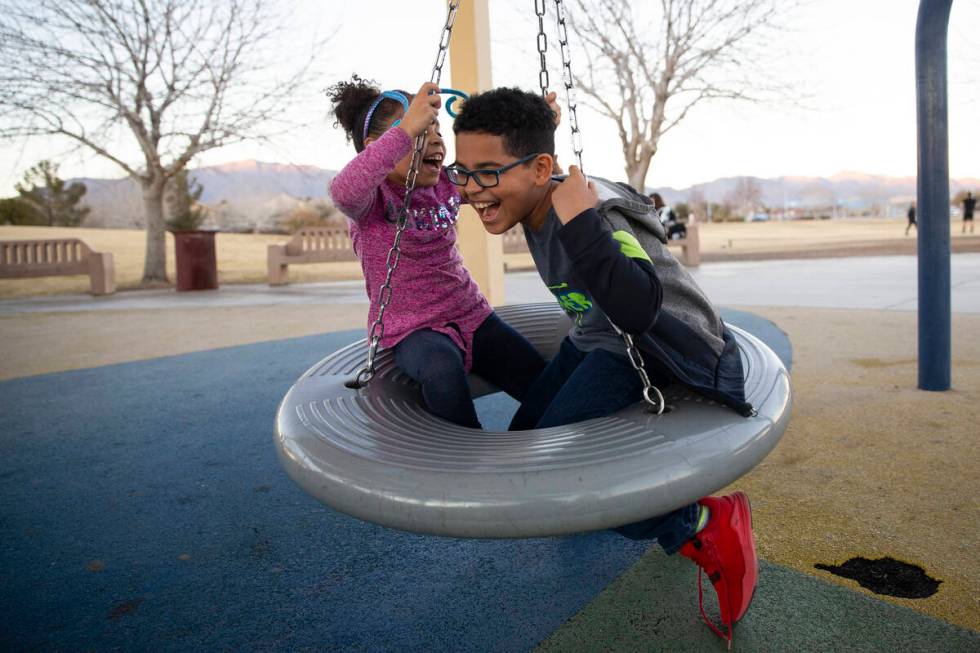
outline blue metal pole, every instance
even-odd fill
[[[918,146],[917,150],[918,274],[918,387],[923,390],[941,391],[948,390],[951,384],[950,220],[949,171],[948,161],[947,34],[952,0],[920,0],[916,29],[916,78]]]

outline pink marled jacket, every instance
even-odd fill
[[[385,310],[382,347],[389,349],[415,330],[427,328],[446,334],[465,352],[467,371],[472,363],[472,334],[493,310],[465,268],[455,245],[460,196],[443,171],[435,187],[417,189],[412,198],[407,225],[401,240],[401,256],[392,280],[392,297]],[[369,331],[378,313],[378,293],[385,280],[387,255],[394,242],[396,213],[404,197],[404,187],[385,179],[397,163],[411,151],[413,139],[400,128],[392,128],[366,147],[333,180],[329,188],[333,202],[347,216],[354,249],[360,259],[371,304],[368,317]]]

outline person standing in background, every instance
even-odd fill
[[[976,203],[976,199],[971,192],[968,192],[966,197],[962,200],[963,210],[963,224],[961,233],[965,234],[967,229],[967,224],[972,235],[974,232],[974,224],[973,220],[975,207]]]

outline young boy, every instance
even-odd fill
[[[604,416],[641,400],[643,386],[626,353],[624,342],[609,321],[633,337],[655,386],[677,381],[727,405],[744,416],[753,411],[745,400],[743,372],[737,345],[712,305],[666,247],[666,235],[653,207],[629,187],[598,179],[588,181],[574,165],[566,179],[553,178],[555,125],[552,113],[540,95],[503,87],[471,97],[455,123],[457,161],[446,169],[451,181],[461,187],[461,196],[475,208],[487,232],[501,234],[520,222],[540,276],[574,322],[559,351],[529,391],[511,424],[512,429],[543,428]],[[732,627],[747,611],[757,579],[757,563],[748,498],[741,492],[722,497],[709,497],[671,513],[615,529],[631,539],[656,539],[668,554],[679,551],[707,572],[717,592],[726,635],[705,618],[711,628],[731,644]]]

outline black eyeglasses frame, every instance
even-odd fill
[[[543,153],[537,152],[528,155],[509,164],[498,168],[470,170],[461,167],[455,163],[445,168],[447,175],[450,182],[457,186],[463,187],[467,184],[469,179],[472,177],[477,185],[483,188],[491,188],[499,185],[499,179],[501,174],[517,166],[528,162]],[[477,175],[482,174],[494,174],[494,182],[491,184],[484,184]]]

